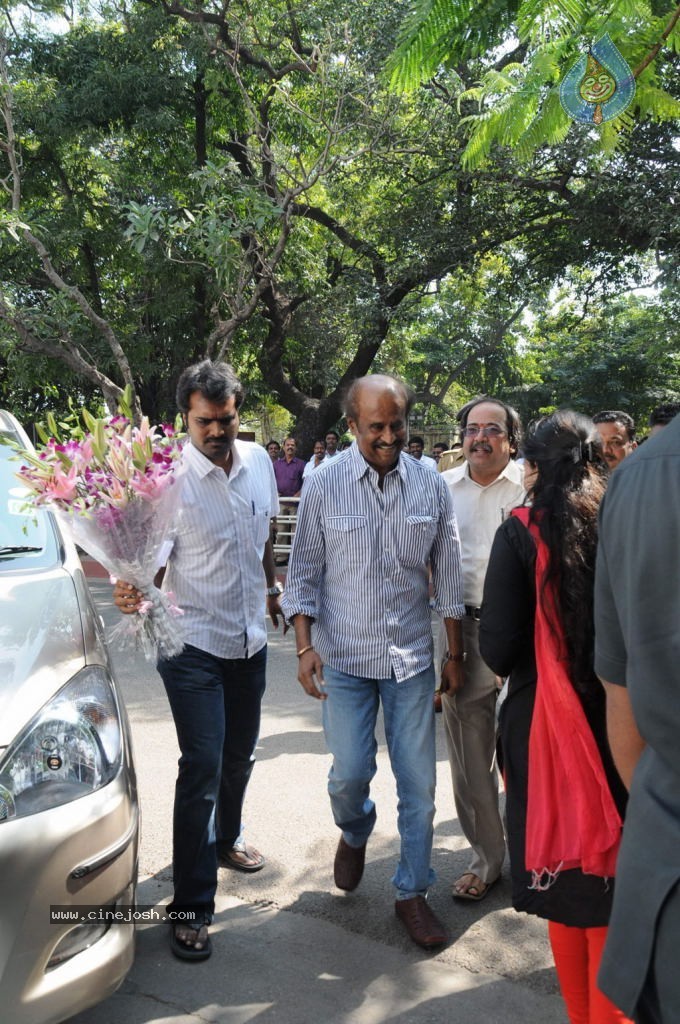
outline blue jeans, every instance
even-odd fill
[[[322,703],[325,738],[334,761],[329,773],[328,788],[334,819],[349,846],[360,847],[368,840],[376,821],[375,806],[369,795],[371,779],[375,776],[377,744],[375,734],[378,706],[382,702],[387,745],[398,794],[398,828],[401,840],[400,860],[392,880],[400,900],[424,894],[436,878],[430,864],[433,835],[434,799],[436,770],[434,709],[433,705],[434,673],[433,667],[399,684],[395,678],[369,679],[349,675],[324,665],[326,700]]]
[[[157,666],[164,683],[174,720],[181,754],[175,792],[173,824],[173,864],[174,898],[171,909],[193,910],[210,918],[214,910],[219,850],[229,850],[240,836],[242,807],[246,788],[252,771],[260,724],[261,701],[264,693],[267,652],[266,646],[249,659],[221,659],[189,645],[173,659],[160,659]]]

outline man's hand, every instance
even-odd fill
[[[142,593],[131,584],[121,580],[117,580],[114,586],[113,594],[114,602],[119,609],[124,614],[133,614],[138,611],[140,605],[144,599]]]
[[[462,688],[464,684],[463,663],[453,661],[447,658],[442,664],[441,675],[440,692],[452,695],[456,693]]]
[[[626,788],[630,790],[635,769],[646,744],[639,731],[634,715],[628,689],[601,679],[606,693],[606,714],[608,739],[615,765]]]
[[[312,647],[299,657],[299,662],[298,679],[301,684],[308,695],[320,700],[326,700],[328,695],[324,693],[318,688],[324,685],[323,672],[323,664],[319,655]]]
[[[279,617],[283,624],[283,635],[285,636],[289,629],[289,625],[284,616],[281,608],[279,595],[267,595],[267,603],[268,613],[275,629],[278,629]]]

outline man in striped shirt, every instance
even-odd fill
[[[430,865],[433,831],[435,775],[434,682],[428,577],[431,568],[436,608],[446,623],[449,652],[442,684],[456,690],[462,681],[462,600],[459,540],[450,497],[442,478],[402,453],[411,398],[406,386],[389,376],[373,375],[354,381],[346,397],[346,415],[357,442],[309,479],[302,496],[283,605],[285,615],[295,624],[300,681],[307,694],[321,700],[325,736],[334,760],[328,780],[332,811],[341,833],[334,865],[335,885],[349,892],[361,881],[367,843],[377,816],[368,792],[375,770],[377,708],[382,701],[387,744],[399,798],[400,859],[393,880],[397,896],[395,910],[414,942],[428,949],[445,943],[447,933],[424,899],[435,875]]]
[[[205,959],[211,951],[208,929],[214,909],[218,864],[244,871],[257,871],[265,864],[262,854],[244,842],[241,823],[242,803],[253,766],[264,690],[267,649],[265,605],[276,627],[280,611],[269,531],[271,517],[278,512],[278,497],[271,459],[261,446],[237,439],[244,390],[229,365],[208,360],[185,369],[177,386],[177,401],[189,439],[183,450],[184,478],[180,519],[164,573],[163,588],[171,591],[183,612],[182,627],[187,641],[183,651],[173,659],[160,659],[158,665],[174,718],[181,754],[174,806],[173,851],[174,899],[169,909],[183,913],[181,919],[171,926],[171,950],[184,960]],[[116,604],[124,613],[137,610],[140,593],[119,580],[114,593]]]

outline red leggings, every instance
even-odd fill
[[[633,1024],[597,987],[596,980],[607,932],[607,927],[581,928],[567,926],[549,921],[549,935],[561,990],[567,1008],[570,1024]]]

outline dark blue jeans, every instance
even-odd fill
[[[254,752],[258,740],[262,697],[264,693],[267,652],[266,646],[249,659],[221,659],[188,645],[179,655],[169,660],[160,659],[157,666],[165,686],[174,720],[181,754],[175,792],[173,827],[173,864],[174,898],[171,909],[191,910],[210,918],[214,910],[219,850],[231,848],[240,835],[243,799],[254,763]]]

